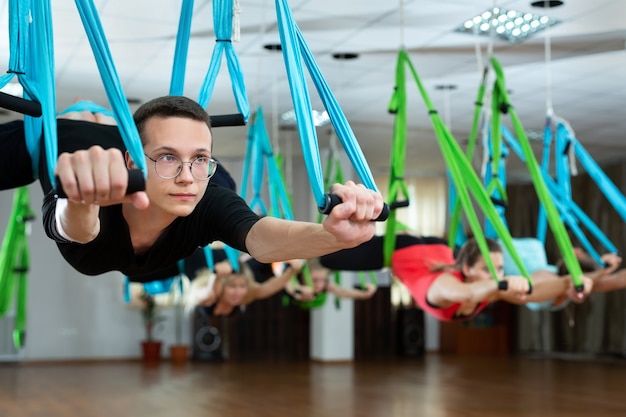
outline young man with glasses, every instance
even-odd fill
[[[218,167],[212,156],[212,137],[209,117],[203,108],[191,99],[175,96],[164,96],[145,103],[134,114],[148,164],[146,190],[127,195],[128,171],[137,167],[130,157],[114,147],[92,146],[87,149],[60,153],[55,174],[68,199],[61,199],[52,191],[46,195],[43,210],[46,233],[55,240],[63,256],[78,271],[91,276],[115,270],[130,276],[146,274],[164,268],[189,255],[197,248],[218,240],[247,253],[259,261],[268,263],[287,259],[308,258],[359,245],[374,236],[374,220],[380,213],[384,205],[380,194],[352,182],[335,186],[332,191],[344,201],[336,206],[321,224],[257,216],[233,190],[211,184],[210,179]]]

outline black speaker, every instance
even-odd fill
[[[399,309],[397,312],[398,338],[399,355],[403,357],[420,357],[424,355],[425,349],[424,312],[421,309],[413,308],[411,309]]]
[[[220,361],[224,359],[222,350],[223,342],[222,335],[217,325],[218,319],[207,314],[204,307],[196,307],[194,314],[194,325],[192,335],[192,359],[198,361]]]

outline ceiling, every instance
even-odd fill
[[[471,126],[476,94],[481,78],[481,62],[487,62],[487,51],[491,49],[504,68],[511,101],[527,132],[542,132],[549,101],[557,115],[569,121],[578,139],[600,164],[626,156],[626,51],[626,9],[622,0],[566,0],[562,6],[547,9],[532,7],[530,1],[456,0],[385,1],[375,0],[291,0],[288,5],[327,82],[336,97],[375,175],[388,173],[394,117],[386,111],[393,88],[398,49],[404,45],[431,100],[461,145],[465,143]],[[168,93],[181,0],[94,0],[127,98],[143,101]],[[274,2],[267,0],[240,0],[241,40],[234,44],[241,65],[252,110],[262,106],[275,147],[282,153],[297,152],[300,147],[295,130],[278,128],[276,115],[292,108],[282,54],[264,49],[262,45],[279,43]],[[69,105],[77,95],[107,104],[93,56],[73,0],[52,1],[57,102],[59,110]],[[518,44],[454,32],[455,28],[471,17],[494,6],[542,14],[558,19],[560,23]],[[406,155],[406,176],[445,176],[445,165],[423,100],[413,81],[407,86],[409,115]],[[184,93],[195,99],[207,71],[214,42],[212,4],[207,0],[196,0]],[[214,153],[222,160],[243,158],[246,147],[246,126],[215,129]],[[208,110],[212,114],[235,113],[236,108],[227,67],[223,63]],[[513,181],[528,178],[524,165],[511,158],[508,177]],[[0,0],[2,33],[6,33],[8,0]],[[329,127],[318,129],[320,147],[326,147],[330,139]],[[7,41],[0,43],[1,65],[6,68],[9,51]],[[358,53],[354,60],[335,60],[333,53]],[[312,107],[322,110],[319,98],[311,86]],[[448,91],[436,88],[442,85],[455,85],[455,89]],[[538,152],[540,142],[533,145]]]

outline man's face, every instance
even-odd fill
[[[154,117],[146,121],[144,132],[144,152],[151,158],[155,160],[164,155],[174,155],[184,162],[190,162],[199,157],[211,157],[212,139],[209,128],[205,123],[187,118],[173,117],[166,118]],[[148,174],[146,182],[146,191],[150,200],[150,207],[159,209],[174,217],[183,217],[189,215],[194,209],[204,194],[209,181],[195,179],[191,173],[190,164],[184,163],[180,174],[174,178],[165,179],[158,176],[155,170],[154,162],[147,158]]]

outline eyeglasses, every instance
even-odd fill
[[[182,172],[183,164],[189,164],[191,173],[194,178],[198,180],[209,180],[215,173],[217,168],[218,162],[212,158],[200,156],[189,162],[185,162],[175,155],[169,154],[162,155],[156,159],[154,159],[145,153],[144,155],[149,159],[155,163],[155,171],[158,176],[164,179],[171,179],[176,177]]]

